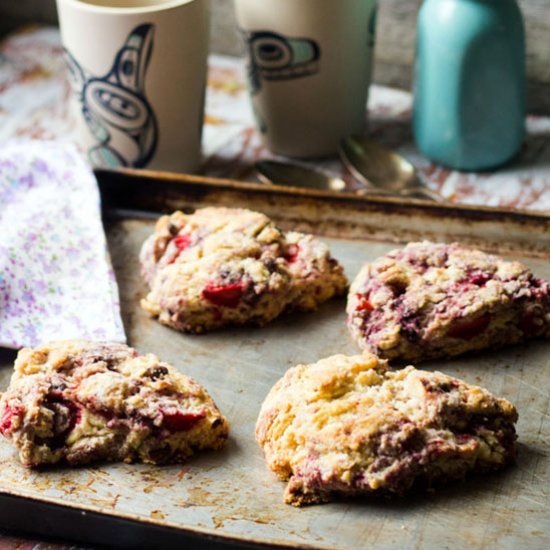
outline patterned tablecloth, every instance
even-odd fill
[[[413,162],[428,185],[449,199],[456,202],[542,210],[550,210],[550,117],[529,117],[527,121],[528,135],[522,151],[512,163],[496,171],[481,173],[459,173],[433,165],[418,153],[413,145],[410,125],[411,94],[373,84],[370,91],[369,110],[369,134],[377,140],[401,152]],[[0,46],[0,142],[15,136],[51,139],[71,139],[75,126],[68,113],[69,90],[58,30],[54,28],[38,28],[24,31],[11,36]],[[255,128],[246,90],[243,60],[214,55],[210,59],[203,146],[204,157],[202,171],[205,175],[251,180],[256,179],[253,164],[256,159],[271,156],[263,146]],[[353,184],[336,158],[312,163],[327,171],[344,176]]]

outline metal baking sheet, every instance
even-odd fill
[[[426,237],[439,240],[472,242],[526,262],[538,275],[550,278],[549,217],[539,214],[444,206],[412,201],[407,205],[387,199],[367,200],[350,196],[266,188],[256,185],[153,174],[100,173],[109,244],[120,288],[123,313],[130,344],[143,352],[153,352],[205,385],[231,423],[231,437],[224,451],[199,455],[184,465],[161,467],[105,463],[78,469],[58,467],[40,471],[26,470],[18,462],[14,451],[4,440],[0,441],[0,506],[7,507],[11,499],[18,504],[12,509],[48,518],[49,533],[112,544],[123,541],[111,538],[114,533],[140,533],[140,540],[126,536],[130,546],[162,547],[186,540],[214,545],[223,543],[325,548],[546,548],[550,547],[550,455],[550,342],[541,342],[421,366],[444,371],[510,399],[519,409],[519,463],[502,473],[477,477],[427,493],[386,500],[372,497],[297,509],[282,503],[283,484],[266,468],[261,451],[254,440],[254,426],[262,400],[276,380],[296,363],[311,362],[335,353],[358,353],[344,326],[344,299],[327,303],[316,313],[284,316],[265,328],[234,328],[200,336],[180,334],[151,320],[138,306],[147,289],[139,276],[137,253],[160,211],[216,204],[253,207],[275,217],[285,227],[298,227],[318,233],[330,246],[352,280],[363,262],[374,259],[402,242]],[[12,353],[0,353],[0,388],[6,388],[11,372]],[[83,529],[74,533],[79,517]]]

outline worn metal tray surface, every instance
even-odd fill
[[[319,233],[328,242],[351,280],[363,262],[374,259],[399,243],[426,236],[451,241],[456,238],[501,251],[526,262],[541,276],[550,277],[550,256],[547,252],[549,219],[543,215],[438,206],[416,201],[405,207],[397,202],[262,188],[258,186],[184,178],[174,182],[169,177],[101,174],[108,238],[120,288],[124,318],[130,344],[143,352],[153,352],[205,385],[231,423],[231,437],[224,451],[200,455],[183,465],[163,467],[117,464],[101,464],[79,469],[55,468],[36,472],[21,467],[12,448],[4,441],[0,442],[0,491],[4,498],[14,498],[22,514],[46,502],[62,507],[45,507],[42,514],[51,514],[50,533],[78,535],[68,529],[78,511],[99,526],[91,540],[116,544],[118,539],[103,540],[99,535],[103,520],[110,529],[103,538],[113,537],[118,525],[157,533],[149,546],[162,545],[163,536],[169,533],[172,541],[199,534],[209,544],[227,542],[339,548],[546,548],[550,547],[549,486],[550,477],[549,440],[550,342],[542,342],[426,365],[481,385],[515,403],[520,412],[518,465],[498,474],[472,478],[433,492],[386,500],[372,497],[298,509],[282,504],[284,485],[266,468],[261,451],[254,440],[254,425],[262,401],[274,382],[296,363],[312,362],[337,352],[357,353],[344,324],[344,300],[331,301],[314,314],[284,316],[268,327],[230,329],[199,336],[180,334],[151,320],[138,306],[146,289],[140,278],[137,258],[140,245],[153,228],[153,217],[143,209],[167,210],[213,204],[252,206],[276,217],[283,227],[298,226]],[[1,388],[6,387],[11,370],[7,356],[0,357]]]

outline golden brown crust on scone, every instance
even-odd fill
[[[409,367],[395,372],[389,371],[386,362],[370,354],[351,357],[336,355],[310,365],[299,365],[289,370],[273,387],[262,406],[256,428],[257,440],[264,450],[268,466],[283,480],[288,480],[285,496],[286,502],[297,506],[328,501],[339,495],[358,495],[374,493],[402,493],[418,482],[428,483],[461,477],[469,471],[483,471],[501,468],[515,457],[515,435],[516,409],[507,401],[493,396],[487,391],[438,372],[428,372]]]
[[[279,230],[267,216],[250,210],[222,208],[203,208],[190,215],[177,212],[159,219],[154,233],[144,244],[140,256],[143,274],[152,289],[142,303],[142,307],[162,323],[187,332],[201,332],[233,324],[249,324],[264,325],[287,310],[311,311],[335,295],[343,295],[347,288],[347,281],[339,264],[331,257],[327,246],[314,237],[296,232],[285,233]]]

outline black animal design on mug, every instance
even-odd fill
[[[80,100],[83,114],[89,129],[96,139],[98,144],[88,150],[89,160],[95,165],[113,167],[117,166],[134,167],[145,167],[154,155],[158,139],[158,130],[156,118],[152,108],[145,95],[145,78],[153,47],[154,26],[150,24],[142,24],[131,31],[124,44],[117,53],[110,70],[104,77],[96,77],[87,73],[66,49],[66,56],[73,87]]]
[[[261,90],[262,79],[274,81],[279,80],[286,80],[303,77],[317,73],[321,51],[318,43],[313,40],[305,38],[294,38],[286,37],[278,33],[269,31],[257,31],[243,34],[247,48],[248,64],[248,73],[251,94],[256,94]]]

